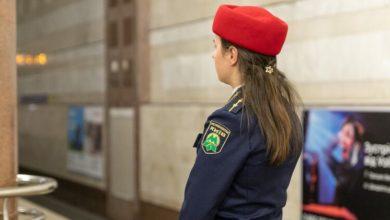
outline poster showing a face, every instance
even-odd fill
[[[337,219],[353,220],[390,219],[390,111],[320,109],[315,108],[304,111],[304,118],[305,140],[303,155],[303,208],[302,219],[318,220]]]

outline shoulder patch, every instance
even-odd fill
[[[205,133],[202,140],[202,148],[205,154],[216,154],[221,152],[223,148],[224,145],[229,137],[231,131],[227,128],[221,124],[215,121],[211,120]]]

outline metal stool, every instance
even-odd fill
[[[9,215],[7,207],[8,199],[14,197],[31,196],[47,194],[55,190],[58,185],[56,180],[52,178],[32,175],[18,174],[16,182],[17,182],[17,186],[6,187],[0,188],[0,199],[4,199],[3,206],[3,220],[9,220]],[[45,219],[44,213],[35,209],[30,209],[18,208],[18,213],[22,215],[26,215],[31,216],[35,220],[40,220]]]

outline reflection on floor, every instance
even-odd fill
[[[44,213],[45,215],[45,219],[50,220],[65,220],[69,219],[53,211],[43,207],[25,199],[18,199],[18,206],[21,207],[28,209],[36,209]],[[31,219],[31,217],[27,217],[20,216],[18,220]]]
[[[53,214],[47,215],[46,220],[61,220],[65,219],[80,220],[85,220],[89,219],[98,220],[107,220],[103,217],[95,214],[79,208],[75,206],[63,202],[49,196],[37,196],[33,197],[29,197],[27,201],[23,199],[26,204],[31,204],[37,206],[38,210],[47,211]],[[21,202],[19,206],[23,206]]]

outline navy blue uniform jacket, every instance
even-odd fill
[[[277,167],[272,166],[267,163],[265,140],[256,121],[252,119],[248,121],[242,105],[242,91],[240,87],[232,96],[226,105],[212,113],[207,119],[202,133],[198,134],[194,144],[197,154],[195,163],[190,173],[185,189],[184,201],[180,213],[179,220],[210,220],[214,219],[249,220],[282,220],[282,209],[285,205],[287,197],[286,191],[299,155],[290,156],[285,163]]]

